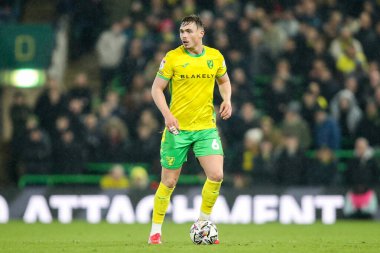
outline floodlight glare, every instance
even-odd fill
[[[38,85],[39,79],[39,74],[40,74],[38,70],[30,69],[19,69],[21,70],[16,70],[12,72],[11,81],[14,86],[22,88],[28,88],[33,87]]]

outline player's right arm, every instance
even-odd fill
[[[171,127],[175,127],[178,131],[179,125],[177,120],[170,111],[164,94],[164,91],[168,84],[168,81],[164,79],[157,75],[153,83],[151,92],[152,94],[153,99],[156,105],[161,112],[165,120],[165,125],[168,129],[169,131],[173,132],[173,128]]]

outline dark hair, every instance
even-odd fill
[[[181,26],[183,25],[187,25],[191,23],[195,23],[197,27],[197,28],[201,28],[204,29],[204,27],[203,23],[198,15],[193,14],[188,16],[187,16],[183,18],[181,22]]]

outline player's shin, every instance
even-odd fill
[[[219,195],[220,190],[222,182],[222,181],[219,182],[213,181],[207,178],[207,179],[203,187],[202,194],[202,199],[200,215],[199,219],[202,220],[209,220],[212,210],[213,207]]]
[[[174,188],[170,188],[166,186],[162,183],[161,182],[155,194],[154,201],[153,213],[152,222],[152,226],[151,235],[156,233],[160,233],[161,235],[161,227],[165,217],[166,212],[170,202],[170,198]]]

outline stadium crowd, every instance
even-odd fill
[[[151,0],[147,1],[132,1],[131,6],[115,5],[112,10],[101,5],[102,1],[60,1],[58,8],[61,15],[70,15],[74,33],[71,43],[71,56],[75,58],[87,51],[95,50],[98,55],[101,87],[96,91],[85,73],[79,73],[67,90],[51,76],[34,106],[25,103],[24,93],[17,93],[9,115],[13,124],[11,167],[14,173],[19,166],[24,173],[85,173],[85,164],[89,162],[127,163],[140,162],[150,164],[150,173],[160,174],[159,152],[160,140],[163,123],[150,95],[150,87],[165,52],[180,45],[178,30],[181,19],[188,14],[199,13],[206,27],[205,44],[219,49],[224,55],[233,87],[233,117],[227,121],[219,120],[218,124],[226,153],[225,181],[239,188],[259,184],[298,185],[346,185],[359,191],[379,184],[379,171],[373,147],[380,147],[380,1],[295,0],[271,1],[248,1],[226,0],[204,1]],[[195,174],[201,171],[192,157],[184,169],[184,173]],[[339,151],[353,149],[352,157],[345,160],[342,169]],[[96,9],[96,15],[81,15],[77,8]],[[99,26],[108,23],[109,27],[99,32]],[[220,97],[215,94],[215,105],[220,104]],[[122,16],[114,17],[120,10],[125,10]]]
[[[0,0],[0,25],[12,22],[15,22],[19,16],[20,12],[20,4],[21,4],[20,0]]]

